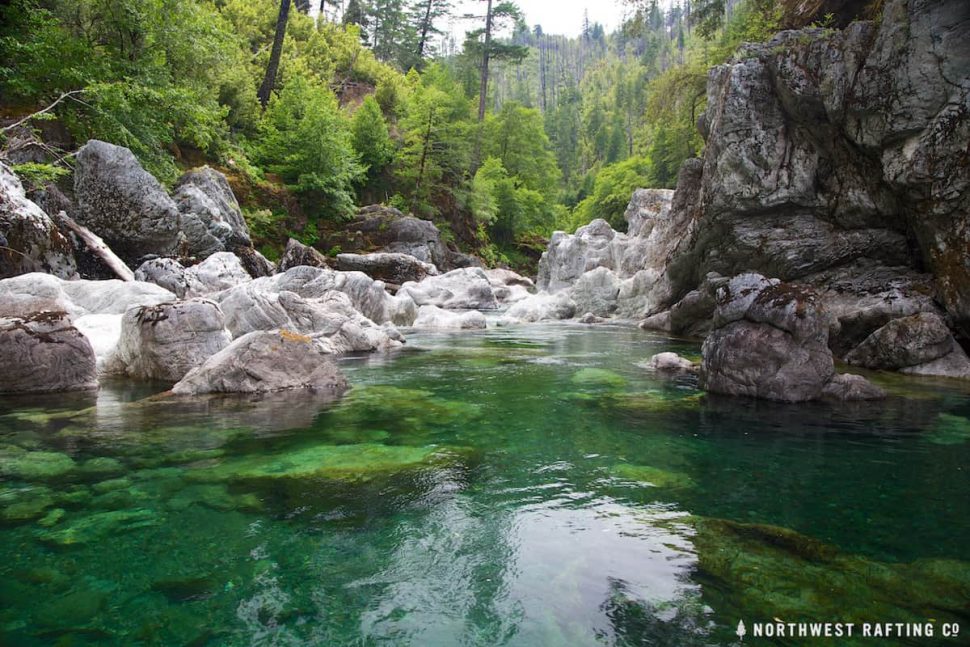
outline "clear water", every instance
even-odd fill
[[[944,644],[965,644],[970,627],[970,392],[958,383],[883,379],[893,398],[878,404],[786,406],[701,396],[692,380],[656,381],[635,365],[661,349],[697,355],[699,347],[626,328],[551,324],[453,335],[411,334],[407,349],[389,356],[351,358],[342,362],[355,390],[342,404],[321,405],[305,398],[179,401],[151,396],[166,387],[106,387],[97,395],[0,400],[0,645],[159,645],[734,645],[736,622],[821,620],[959,622],[965,634]],[[744,644],[819,644],[749,638]],[[923,638],[878,641],[878,645],[928,643]]]

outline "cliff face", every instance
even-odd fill
[[[646,315],[666,310],[701,285],[709,271],[731,276],[750,269],[783,280],[811,283],[828,295],[829,305],[848,337],[834,339],[848,349],[891,318],[934,309],[934,301],[942,305],[952,325],[970,337],[970,3],[960,0],[889,0],[879,23],[857,22],[840,31],[809,29],[779,33],[770,43],[746,47],[734,60],[713,70],[708,82],[708,108],[699,125],[707,143],[703,160],[688,162],[682,171],[671,217],[691,223],[666,263],[667,298],[652,304]]]

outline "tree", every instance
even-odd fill
[[[365,169],[367,184],[363,189],[362,193],[374,188],[388,165],[393,160],[394,148],[389,135],[387,125],[379,105],[374,96],[370,94],[364,101],[353,117],[351,128],[353,147]]]
[[[335,94],[328,88],[299,74],[288,80],[279,93],[271,97],[260,126],[260,136],[257,146],[257,160],[272,172],[279,174],[288,185],[302,196],[308,207],[316,209],[317,215],[329,218],[338,218],[352,213],[354,208],[353,185],[363,176],[363,170],[353,149],[351,133],[345,118],[339,110]]]
[[[432,36],[443,33],[436,26],[437,21],[448,15],[451,9],[451,0],[417,0],[412,8],[411,15],[412,28],[417,32],[416,58],[416,65],[421,66],[430,49],[429,41]]]
[[[468,32],[465,45],[466,52],[479,57],[479,88],[478,121],[483,122],[485,117],[490,63],[495,60],[521,61],[529,52],[526,47],[504,43],[493,38],[494,32],[506,24],[521,19],[521,10],[512,2],[504,1],[494,5],[493,0],[482,0],[487,2],[484,28]]]
[[[270,57],[264,78],[257,95],[261,105],[265,109],[275,86],[286,29],[291,2],[291,0],[281,0],[280,7],[277,19],[274,39]]]

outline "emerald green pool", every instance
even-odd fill
[[[411,333],[406,349],[390,355],[350,358],[341,362],[355,388],[343,402],[329,406],[305,397],[184,401],[148,397],[167,388],[106,387],[96,396],[0,399],[0,645],[727,645],[737,644],[735,625],[773,620],[961,623],[962,635],[949,639],[830,641],[823,644],[966,644],[970,631],[970,387],[955,382],[881,378],[893,395],[886,403],[783,405],[702,396],[692,379],[656,380],[636,365],[662,349],[697,355],[699,347],[623,327],[527,326],[453,335]],[[742,644],[821,644],[809,641],[749,637]]]

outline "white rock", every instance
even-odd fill
[[[447,309],[494,310],[498,308],[498,303],[488,277],[481,268],[471,267],[454,270],[443,275],[428,277],[419,283],[411,282],[405,283],[398,292],[398,296],[409,296],[418,306],[433,305]]]
[[[413,324],[413,328],[443,330],[449,329],[480,330],[486,329],[486,320],[484,315],[477,311],[454,312],[442,309],[432,305],[420,306],[417,318]]]

